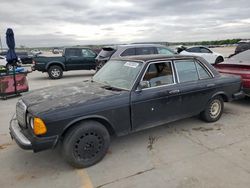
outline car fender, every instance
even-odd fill
[[[61,65],[63,69],[64,70],[65,70],[65,66],[62,62],[58,61],[50,61],[52,62],[48,62],[45,67],[46,70],[48,70],[49,66],[53,64],[57,65],[55,64],[60,65]]]
[[[228,93],[227,95],[224,91],[219,91],[215,93],[214,93],[210,99],[211,99],[219,95],[222,96],[222,97],[225,103],[226,102],[227,102],[231,100],[229,96],[228,97]]]
[[[104,126],[106,127],[110,134],[111,134],[115,133],[114,128],[114,126],[112,124],[106,117],[98,115],[89,115],[87,116],[83,116],[75,119],[66,125],[63,130],[60,136],[61,137],[72,127],[76,125],[80,122],[86,120],[91,120],[100,122]]]

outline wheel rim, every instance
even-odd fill
[[[8,69],[9,71],[13,71],[13,66],[12,65],[8,65]]]
[[[60,75],[60,71],[57,69],[52,69],[51,71],[51,75],[54,77],[59,77]]]
[[[104,145],[104,141],[102,136],[95,132],[86,132],[86,133],[77,139],[75,143],[74,150],[74,154],[78,159],[83,160],[90,160],[95,158],[103,149]]]
[[[221,111],[221,102],[218,100],[214,100],[211,105],[210,110],[210,114],[212,118],[217,118],[219,115]]]

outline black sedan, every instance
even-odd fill
[[[73,84],[46,88],[31,92],[23,97],[17,104],[16,109],[16,118],[12,119],[10,126],[10,134],[16,141],[18,145],[24,149],[31,149],[35,152],[56,147],[61,142],[63,153],[68,162],[75,167],[79,168],[91,166],[101,160],[105,155],[108,149],[111,136],[119,136],[181,119],[198,115],[206,122],[215,122],[221,117],[223,110],[223,102],[228,102],[243,97],[244,95],[241,90],[241,78],[238,76],[228,75],[229,76],[221,75],[208,63],[203,59],[196,57],[150,55],[110,60],[91,80]]]

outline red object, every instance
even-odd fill
[[[15,93],[15,88],[14,79],[13,75],[8,75],[0,76],[0,96],[4,97],[5,96],[10,95],[17,94],[28,91],[29,90],[27,78],[26,77],[27,73],[17,73],[16,76],[16,89],[17,93]]]
[[[245,90],[246,95],[250,96],[250,50],[243,52],[228,59],[225,62],[217,64],[216,63],[215,68],[221,73],[238,75],[242,77],[243,87],[244,92]]]

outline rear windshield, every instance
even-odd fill
[[[111,57],[116,50],[115,49],[110,47],[111,48],[103,48],[99,54],[98,53],[98,57],[104,58],[109,57]]]

